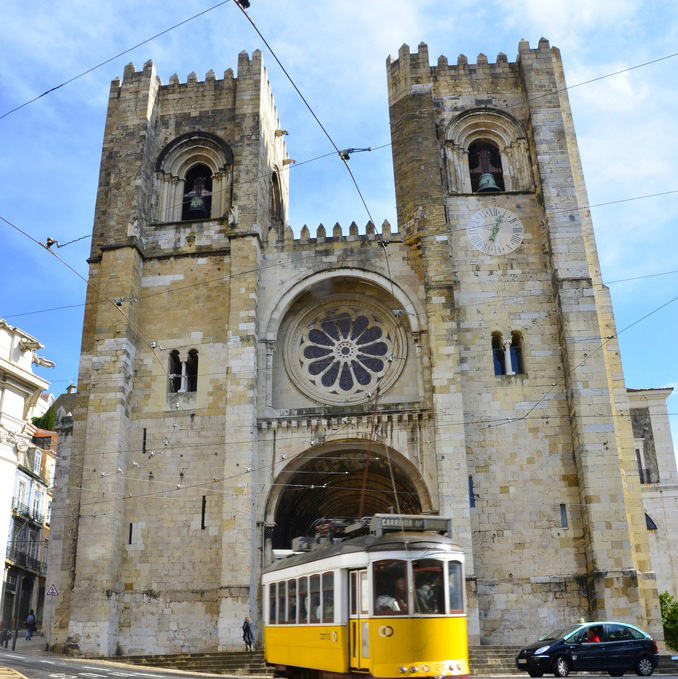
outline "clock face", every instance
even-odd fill
[[[489,207],[475,213],[470,219],[466,230],[468,238],[474,248],[490,255],[504,255],[513,251],[521,245],[524,235],[524,228],[520,219],[513,213],[503,208]]]

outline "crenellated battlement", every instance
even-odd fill
[[[350,224],[347,231],[337,222],[330,230],[321,223],[317,226],[314,237],[306,224],[301,228],[299,236],[295,237],[291,228],[286,229],[285,242],[289,241],[298,244],[315,244],[327,242],[337,242],[393,240],[401,240],[401,235],[397,229],[393,230],[388,220],[384,220],[381,227],[381,231],[377,232],[373,223],[369,220],[365,226],[364,233],[360,233],[355,221]]]
[[[455,64],[450,64],[448,58],[443,55],[439,56],[435,67],[430,64],[428,46],[423,42],[419,44],[416,52],[411,52],[408,44],[403,44],[399,50],[397,58],[389,56],[386,61],[389,92],[389,104],[393,103],[407,94],[430,90],[436,81],[492,78],[513,77],[517,75],[521,61],[528,57],[559,50],[551,48],[548,39],[540,38],[537,48],[531,49],[528,40],[520,40],[518,54],[515,62],[509,62],[507,55],[500,51],[494,62],[489,61],[488,56],[483,53],[478,54],[475,63],[470,63],[466,55],[460,53]]]

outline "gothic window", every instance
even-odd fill
[[[195,349],[191,349],[184,360],[177,349],[170,352],[169,357],[168,376],[169,374],[169,393],[184,393],[197,391],[198,375],[198,351]]]
[[[509,349],[511,369],[511,374],[524,374],[523,349],[523,341],[522,334],[515,331],[511,333],[511,341]]]
[[[482,140],[470,144],[468,152],[469,168],[472,192],[479,193],[498,192],[504,190],[504,186],[501,157],[497,146],[490,142]]]
[[[404,365],[407,345],[403,330],[388,309],[368,299],[343,297],[306,311],[293,322],[285,343],[285,363],[290,374],[299,388],[309,396],[321,402],[342,404],[366,401],[378,385],[384,390],[396,380]]]
[[[188,352],[188,356],[186,362],[186,391],[191,392],[197,391],[198,371],[198,353],[196,349],[192,349]]]
[[[228,144],[215,135],[197,131],[179,137],[167,145],[158,158],[156,165],[156,221],[161,222],[176,222],[185,220],[222,218],[229,212],[231,205],[233,166],[233,153]]]
[[[280,230],[284,223],[284,214],[280,181],[277,171],[274,171],[271,176],[271,185],[270,190],[271,194],[270,199],[271,227]]]
[[[517,331],[511,332],[511,340],[504,340],[503,335],[496,331],[492,333],[491,340],[494,374],[498,376],[524,374],[523,347],[523,338],[521,333]]]
[[[182,366],[178,351],[176,350],[170,352],[169,359],[168,373],[169,379],[169,393],[175,393],[181,391],[181,384]]]
[[[189,170],[186,176],[184,186],[184,198],[182,208],[182,220],[204,219],[208,219],[211,213],[212,191],[212,172],[205,164],[197,164]]]
[[[506,375],[506,364],[504,347],[502,334],[498,332],[492,332],[492,352],[494,367],[494,371],[495,375]]]
[[[532,174],[526,135],[519,123],[507,113],[494,109],[480,108],[465,111],[451,121],[445,133],[445,148],[448,189],[450,193],[479,193],[503,191],[527,191],[533,188]]]
[[[650,516],[646,513],[645,512],[646,527],[648,531],[655,531],[657,530],[657,526],[656,524]]]

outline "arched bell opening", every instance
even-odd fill
[[[389,449],[388,456],[382,444],[376,443],[368,454],[365,442],[353,444],[332,444],[332,448],[298,462],[284,471],[276,481],[269,502],[269,512],[275,524],[269,545],[274,549],[290,549],[292,538],[313,535],[314,527],[320,518],[357,518],[382,513],[418,514],[431,512],[431,504],[427,489],[416,468],[398,453]]]

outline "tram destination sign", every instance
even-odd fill
[[[446,534],[451,537],[452,531],[452,520],[446,517],[411,515],[375,514],[370,523],[370,533],[374,535],[380,535],[387,532],[432,532]]]

